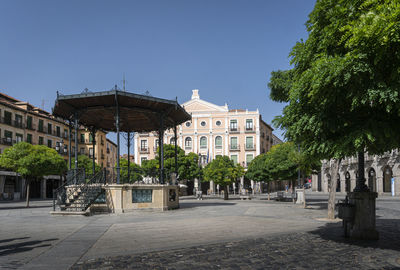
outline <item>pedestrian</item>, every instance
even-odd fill
[[[288,184],[286,184],[285,187],[285,191],[288,192],[289,186],[288,188]]]

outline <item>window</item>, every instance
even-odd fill
[[[21,134],[16,133],[16,142],[18,143],[23,141],[23,135]]]
[[[232,137],[230,138],[231,146],[230,148],[233,149],[233,150],[238,149],[238,141],[237,137]]]
[[[57,126],[56,129],[56,136],[61,137],[61,130],[59,126]]]
[[[141,151],[146,151],[148,147],[147,146],[147,140],[141,140]]]
[[[80,150],[80,154],[83,155],[85,154],[85,148],[81,147]]]
[[[237,120],[230,120],[230,130],[233,131],[237,131],[238,129],[238,127]]]
[[[5,111],[4,112],[4,123],[10,125],[11,125],[12,119],[11,121],[12,116],[11,112]]]
[[[27,116],[27,127],[28,129],[32,129],[32,116]]]
[[[75,154],[75,146],[72,146],[71,149],[73,154]]]
[[[246,149],[252,149],[254,148],[253,141],[253,137],[246,137]]]
[[[4,133],[4,137],[5,135],[6,142],[10,142],[11,144],[12,140],[12,132],[5,130]]]
[[[81,143],[85,143],[85,134],[80,134],[80,141]]]
[[[217,120],[219,121],[216,121],[216,125],[219,126],[221,125],[221,121]]]
[[[44,121],[41,119],[39,119],[39,120],[38,124],[39,122],[38,129],[41,133],[42,132],[44,131],[43,125],[44,127]]]
[[[238,156],[236,155],[231,155],[231,159],[234,163],[235,164],[239,163],[238,162]]]
[[[93,158],[93,148],[89,148],[89,157],[92,158]]]
[[[206,126],[206,122],[204,121],[202,121],[201,124],[202,127],[205,127]]]
[[[89,142],[92,143],[93,141],[93,136],[90,132],[89,134]]]
[[[47,142],[47,146],[50,148],[52,148],[52,140],[48,139]]]
[[[186,127],[190,127],[191,125],[191,123],[189,122],[187,122],[185,123]]]
[[[216,155],[216,159],[220,157],[222,157],[222,155]]]
[[[15,116],[15,126],[18,127],[22,128],[22,116],[17,114]]]
[[[44,138],[40,136],[39,135],[38,143],[39,145],[43,145],[44,143]]]
[[[64,129],[64,138],[68,138],[68,130],[66,129]]]
[[[156,139],[155,142],[155,147],[158,147],[159,145],[159,139]]]
[[[172,137],[170,140],[170,144],[173,145],[175,145],[175,137]]]
[[[253,159],[253,154],[247,154],[246,157],[246,165],[249,166],[249,165]]]
[[[200,148],[205,149],[203,148],[207,148],[207,138],[204,136],[200,138]]]
[[[52,134],[52,124],[50,123],[48,123],[48,134]]]
[[[141,157],[141,163],[144,163],[142,162],[147,161],[147,157]]]
[[[253,130],[253,120],[251,119],[246,119],[246,130]]]
[[[221,136],[217,136],[215,139],[215,148],[217,149],[221,149],[222,147],[222,138]]]
[[[185,137],[185,148],[188,149],[192,148],[192,141],[191,137],[187,137],[186,139]]]
[[[27,134],[27,142],[31,144],[32,144],[32,134]]]

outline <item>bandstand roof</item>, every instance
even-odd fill
[[[191,119],[191,115],[186,112],[185,109],[180,106],[176,100],[169,100],[117,90],[97,92],[86,92],[81,94],[69,95],[62,95],[58,94],[53,111],[53,115],[70,120],[74,118],[74,114],[78,112],[79,124],[89,127],[93,127],[107,131],[116,132],[116,118],[117,108],[119,108],[120,126],[120,131],[125,132],[148,132],[158,130],[160,127],[161,114],[164,116],[164,129],[171,128]]]

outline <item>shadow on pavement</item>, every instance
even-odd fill
[[[28,207],[24,206],[12,206],[6,207],[8,206],[2,206],[0,203],[0,211],[3,210],[8,210],[25,209],[32,209],[45,208],[49,208],[52,206],[50,205],[33,206]]]
[[[16,240],[20,240],[27,239],[30,237],[21,237],[17,238],[12,238],[0,240],[0,244],[2,243],[11,242]]]
[[[388,249],[398,251],[400,251],[400,219],[377,219],[376,223],[377,229],[379,233],[379,240],[360,240],[345,238],[342,225],[342,222],[334,223],[329,223],[313,231],[310,231],[311,234],[317,235],[323,239],[340,243],[359,246],[364,248],[368,247],[373,248]]]
[[[236,203],[226,203],[222,202],[218,203],[210,202],[210,203],[202,201],[197,201],[199,202],[190,202],[180,203],[180,207],[181,209],[188,208],[202,207],[219,206],[236,205]]]
[[[45,242],[49,242],[58,240],[58,238],[49,238],[51,239],[39,240],[27,241],[19,243],[12,244],[0,246],[0,256],[4,256],[17,253],[24,252],[32,250],[36,248],[42,247],[51,246],[51,244],[45,244]],[[8,239],[8,240],[12,241],[14,240],[30,238],[28,237],[22,237],[24,238],[20,238]]]

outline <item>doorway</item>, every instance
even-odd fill
[[[368,173],[368,186],[371,192],[375,192],[377,191],[376,184],[376,173],[374,169],[372,168],[371,168]]]

